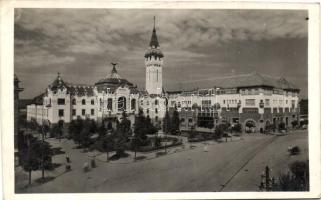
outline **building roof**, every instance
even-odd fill
[[[240,75],[223,77],[216,78],[210,79],[206,79],[196,82],[190,82],[183,85],[187,88],[194,88],[205,85],[219,88],[238,88],[253,87],[262,86],[275,88],[289,90],[299,90],[299,88],[289,81],[284,78],[273,77],[268,75],[260,74],[255,72],[253,73]]]
[[[156,32],[155,23],[155,15],[154,17],[154,25],[152,34],[151,39],[149,45],[151,48],[155,48],[160,47],[157,36]]]

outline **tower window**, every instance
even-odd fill
[[[76,114],[76,109],[72,109],[72,115],[75,116]]]
[[[65,105],[65,99],[63,98],[58,98],[58,105]]]
[[[86,114],[86,110],[84,109],[82,109],[82,115],[84,116]]]
[[[64,109],[59,109],[58,111],[58,115],[59,117],[63,117],[64,115]]]
[[[73,99],[72,101],[72,105],[76,105],[76,99]]]

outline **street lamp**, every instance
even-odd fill
[[[214,103],[215,107],[215,110],[218,116],[219,103],[217,101],[217,97],[218,91],[221,89],[219,87],[215,87],[215,105]],[[215,120],[215,128],[217,124],[216,122],[216,118]]]

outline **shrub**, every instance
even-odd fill
[[[289,172],[285,174],[281,174],[278,179],[278,181],[273,188],[273,190],[278,191],[308,191],[309,189],[309,165],[308,161],[296,161],[292,163],[289,166],[290,171]]]
[[[228,129],[229,125],[230,124],[218,124],[215,129],[214,133],[214,137],[215,139],[219,139],[222,138],[223,135],[226,130]]]
[[[300,154],[301,150],[298,146],[295,146],[289,149],[290,156],[291,155],[296,155]]]
[[[232,127],[232,131],[237,133],[241,133],[242,131],[242,125],[239,123],[238,123],[233,126]]]
[[[298,121],[296,120],[291,122],[292,126],[292,128],[294,128],[298,126]]]
[[[285,124],[286,123],[282,122],[280,123],[279,124],[279,130],[285,130],[286,128]]]

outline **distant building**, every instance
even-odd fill
[[[42,105],[28,105],[27,120],[35,119],[39,123],[46,121],[52,125],[62,119],[66,124],[78,117],[101,121],[107,118],[113,119],[120,118],[122,112],[126,111],[130,119],[134,124],[134,115],[138,113],[138,109],[142,109],[145,115],[150,117],[155,124],[161,127],[164,116],[167,109],[171,111],[177,109],[180,116],[182,130],[190,130],[193,125],[200,131],[211,131],[219,123],[241,123],[244,129],[252,131],[264,131],[268,125],[284,122],[289,127],[291,122],[298,119],[298,99],[299,89],[284,78],[277,78],[256,73],[236,76],[224,77],[213,80],[208,88],[185,91],[165,91],[163,87],[162,74],[164,55],[160,48],[154,23],[151,39],[147,50],[144,54],[146,74],[145,90],[141,90],[119,75],[114,64],[110,74],[93,85],[76,85],[65,82],[59,74],[52,84],[48,87],[42,98]]]

